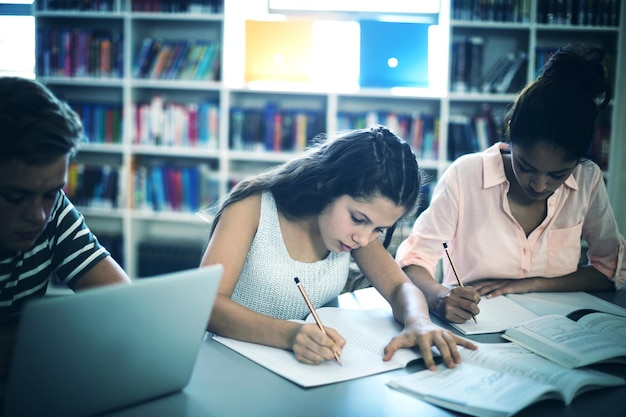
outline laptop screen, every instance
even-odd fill
[[[214,265],[154,277],[135,280],[132,285],[115,285],[85,290],[75,294],[44,298],[25,305],[19,326],[5,400],[5,415],[18,416],[87,416],[101,413],[181,390],[189,381],[213,306],[222,274],[222,265]]]

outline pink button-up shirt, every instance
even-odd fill
[[[498,143],[483,152],[466,155],[456,160],[442,175],[435,188],[430,206],[417,219],[409,236],[399,247],[396,254],[396,260],[400,266],[421,265],[434,274],[437,263],[444,254],[442,243],[447,241],[450,254],[464,283],[486,278],[558,277],[577,271],[581,253],[581,238],[588,244],[587,256],[591,265],[615,282],[616,288],[621,288],[626,278],[626,266],[623,261],[625,241],[618,229],[600,169],[591,162],[580,163],[564,183],[548,198],[547,217],[528,237],[511,213],[507,198],[509,183],[506,177],[501,152],[510,149],[506,143]],[[444,284],[457,284],[448,261],[443,262]]]

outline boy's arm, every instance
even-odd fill
[[[72,290],[76,291],[99,286],[113,284],[130,284],[131,280],[126,273],[116,261],[111,256],[107,256],[101,260],[82,276],[74,281],[71,285]]]

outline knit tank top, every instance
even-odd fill
[[[304,319],[310,312],[294,281],[295,276],[299,278],[315,308],[319,308],[338,296],[346,284],[349,270],[350,254],[330,252],[325,259],[311,263],[307,263],[294,260],[290,257],[282,237],[275,200],[270,192],[263,192],[262,197],[259,225],[248,254],[237,284],[232,295],[232,299],[250,309],[269,316],[281,319]]]

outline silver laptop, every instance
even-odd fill
[[[92,416],[181,390],[188,384],[215,300],[223,269],[221,265],[211,266],[142,279],[131,285],[118,285],[87,290],[71,295],[44,298],[25,305],[18,331],[12,364],[7,384],[4,411],[4,416]]]

